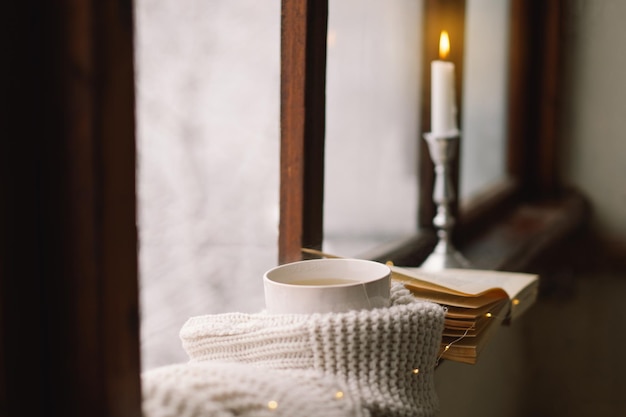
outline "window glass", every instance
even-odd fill
[[[491,0],[468,0],[466,4],[466,36],[465,41],[463,110],[461,148],[460,197],[467,197],[504,178],[506,171],[507,107],[508,96],[507,87],[510,0],[495,1]]]
[[[233,311],[259,311],[263,306],[262,273],[277,263],[279,168],[280,26],[280,0],[227,0],[136,0],[136,67],[138,168],[138,209],[140,245],[141,321],[142,365],[144,369],[187,359],[181,347],[178,332],[187,318],[195,315]]]
[[[421,66],[421,24],[422,2],[401,0],[386,1],[374,0],[331,0],[329,4],[327,83],[326,158],[324,226],[324,250],[345,256],[355,256],[383,242],[415,233],[417,219],[417,154],[419,135],[419,118]]]

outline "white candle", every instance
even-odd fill
[[[455,70],[453,62],[443,61],[449,52],[450,47],[448,35],[446,31],[442,31],[440,39],[439,51],[441,60],[436,60],[431,62],[431,133],[438,135],[443,135],[456,132],[458,128],[457,121],[457,109],[455,101],[455,95],[454,74]]]

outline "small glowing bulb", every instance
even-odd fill
[[[412,371],[412,373],[417,375],[419,373],[419,369],[418,368],[414,368]]]
[[[512,304],[514,305],[518,305],[520,302],[520,300],[516,298],[512,300]]]
[[[272,400],[270,401],[269,401],[267,405],[268,409],[273,410],[277,409],[278,407],[278,403],[276,401]]]
[[[492,313],[489,312],[484,315],[488,318],[491,318],[492,317]]]
[[[444,349],[444,351],[445,351],[449,350],[450,346],[451,345],[446,345]]]
[[[335,399],[341,399],[345,396],[344,395],[343,391],[337,391],[335,394]]]

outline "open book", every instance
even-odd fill
[[[399,267],[390,265],[393,281],[402,282],[416,297],[437,303],[446,307],[445,324],[440,352],[441,358],[475,365],[480,353],[499,325],[516,319],[535,302],[538,294],[539,276],[534,274],[518,273],[489,270],[463,269],[450,269],[434,272],[412,267]],[[331,258],[340,257],[312,249],[302,249],[304,253]]]
[[[444,305],[447,309],[443,337],[440,354],[442,358],[470,364],[476,363],[479,354],[498,325],[516,319],[533,304],[537,297],[539,276],[532,274],[516,273],[486,270],[450,269],[434,272],[413,268],[392,266],[392,280],[403,283],[416,297]]]

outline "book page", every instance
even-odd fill
[[[453,306],[468,309],[476,309],[484,307],[485,305],[492,304],[497,301],[509,304],[510,300],[505,292],[501,289],[495,289],[485,292],[480,295],[461,295],[450,290],[436,290],[426,289],[420,284],[416,284],[412,282],[403,281],[404,286],[411,291],[413,295],[417,298],[449,306]],[[473,312],[468,311],[468,315],[473,315]]]
[[[395,274],[403,275],[417,280],[435,285],[440,290],[448,290],[448,292],[459,295],[472,296],[479,296],[493,289],[499,288],[505,291],[508,295],[510,299],[514,298],[527,287],[535,284],[538,280],[538,276],[531,274],[517,273],[487,270],[455,269],[447,269],[435,272],[426,271],[419,268],[409,267],[403,267],[399,268],[394,266],[391,271]]]

